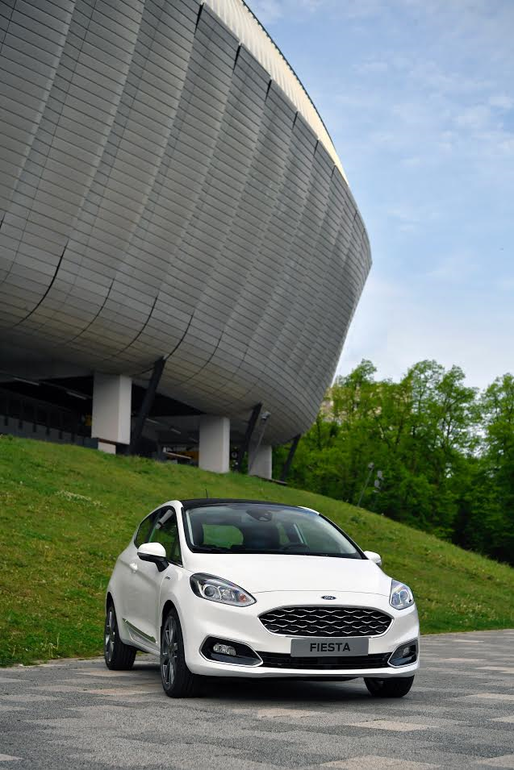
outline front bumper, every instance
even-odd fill
[[[193,605],[189,607],[187,617],[181,617],[187,665],[192,672],[200,675],[232,677],[291,677],[298,678],[335,677],[346,678],[363,676],[384,678],[391,677],[412,676],[419,667],[419,655],[414,663],[398,667],[391,666],[387,662],[390,655],[401,645],[417,640],[419,649],[419,622],[415,606],[403,611],[393,610],[386,596],[355,593],[338,594],[338,604],[329,606],[366,607],[381,610],[392,617],[392,623],[384,634],[369,637],[369,658],[351,659],[352,668],[347,667],[349,661],[334,660],[334,668],[329,668],[331,661],[329,657],[314,659],[312,667],[306,668],[307,662],[303,659],[300,668],[290,667],[287,657],[291,652],[291,639],[300,637],[270,633],[259,620],[260,615],[272,609],[290,606],[321,606],[328,603],[320,600],[320,592],[288,592],[255,593],[256,604],[246,607],[233,607],[208,601],[195,596]],[[215,637],[228,642],[237,642],[248,646],[264,658],[264,662],[257,665],[245,665],[208,660],[201,652],[204,641],[210,637]]]

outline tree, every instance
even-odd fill
[[[514,562],[514,376],[507,374],[492,383],[481,396],[477,409],[481,419],[481,430],[480,453],[473,480],[473,492],[468,520],[462,530],[463,544],[492,555],[505,561]]]
[[[379,491],[370,483],[362,498],[363,506],[473,549],[514,563],[514,379],[510,374],[498,379],[481,394],[466,385],[463,371],[457,366],[446,369],[434,361],[422,361],[414,365],[399,382],[375,379],[376,369],[370,361],[363,360],[348,376],[337,378],[327,394],[315,424],[300,441],[289,483],[357,504],[364,486],[370,463],[374,466],[371,480],[380,468],[384,477]]]

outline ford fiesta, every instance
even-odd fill
[[[110,670],[130,669],[138,650],[159,655],[163,689],[170,698],[192,696],[202,676],[275,677],[349,679],[362,677],[372,696],[401,697],[410,691],[419,662],[419,623],[413,596],[408,586],[383,574],[378,554],[363,551],[340,529],[317,511],[274,503],[223,499],[169,501],[143,519],[129,545],[119,556],[106,592],[105,661]]]

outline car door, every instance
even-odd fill
[[[143,519],[130,543],[118,557],[111,581],[110,587],[114,598],[118,622],[123,624],[122,634],[125,636],[132,620],[134,609],[132,600],[134,583],[134,576],[139,567],[140,561],[137,556],[137,548],[148,540],[153,529],[158,510],[153,511]]]
[[[177,514],[173,507],[168,505],[159,510],[148,538],[145,542],[159,542],[165,547],[167,557],[170,563],[164,571],[160,572],[155,564],[136,558],[137,568],[133,573],[131,601],[131,632],[134,637],[139,636],[139,640],[152,647],[159,647],[160,620],[159,615],[159,599],[161,586],[164,580],[173,579],[177,570],[181,565],[181,558],[177,518]]]

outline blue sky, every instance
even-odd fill
[[[353,322],[337,372],[346,373],[364,357],[376,363],[379,376],[398,378],[416,361],[432,357],[445,366],[461,365],[470,385],[484,387],[496,377],[514,369],[514,74],[514,0],[249,0],[249,4],[289,60],[315,102],[340,155],[371,240],[374,264]]]

